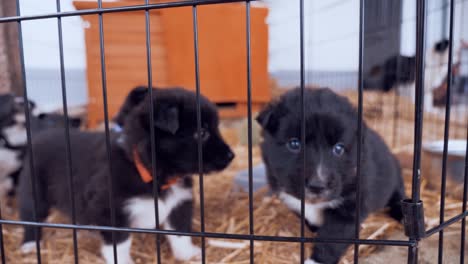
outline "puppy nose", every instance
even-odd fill
[[[307,181],[307,187],[310,191],[315,193],[319,193],[326,189],[326,185],[322,181],[314,179]]]
[[[232,161],[233,160],[235,156],[233,152],[232,151],[228,151],[227,155],[227,159],[230,161]]]

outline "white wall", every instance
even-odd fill
[[[53,110],[62,107],[59,51],[57,21],[57,19],[41,19],[43,20],[26,21],[22,23],[23,37],[27,84],[29,97],[45,110]],[[62,24],[65,66],[66,70],[66,80],[68,100],[70,106],[84,105],[87,101],[87,93],[85,69],[85,51],[84,38],[81,21],[79,17],[68,17],[62,19]],[[30,15],[56,12],[56,0],[20,0],[21,15]],[[61,10],[66,11],[73,10],[72,0],[61,0]]]
[[[306,38],[307,70],[334,71],[356,71],[358,66],[359,0],[322,0],[320,1],[306,1],[305,9],[306,21],[305,30]],[[287,70],[300,70],[299,43],[299,0],[265,0],[271,7],[269,20],[270,26],[270,71]],[[401,50],[403,55],[415,55],[416,0],[403,0],[403,4]],[[426,44],[429,50],[441,36],[442,11],[441,7],[446,0],[428,0],[428,13],[426,39]],[[468,26],[463,26],[468,24],[468,0],[456,0],[454,37],[455,49],[459,46],[461,35],[468,41]]]
[[[355,0],[323,0],[321,1],[305,1],[305,46],[307,66],[307,70],[336,71],[344,71],[355,70],[358,59],[359,2]],[[271,72],[282,70],[300,70],[299,25],[299,0],[266,0],[270,8],[270,15],[268,19],[270,26],[270,61],[269,68]]]
[[[23,22],[23,36],[25,49],[28,53],[26,65],[32,68],[55,68],[59,66],[58,40],[57,19],[43,19]],[[85,50],[81,18],[77,17],[66,17],[62,19],[64,48],[65,48],[67,67],[74,68],[85,68],[85,58],[84,54]],[[30,15],[56,12],[56,0],[20,0],[21,11],[22,15]],[[72,0],[61,0],[61,11],[67,11],[73,10]]]
[[[359,4],[359,0],[323,0],[317,1],[305,0],[305,35],[306,69],[310,71],[341,72],[353,72],[357,70],[358,64]],[[57,28],[57,19],[48,19],[46,20],[28,21],[23,23],[23,33],[26,63],[28,71],[28,86],[31,97],[43,105],[49,108],[59,107],[61,101]],[[296,71],[294,78],[298,78],[300,66],[299,31],[299,0],[264,0],[270,7],[270,14],[267,21],[270,26],[269,49],[269,72],[286,71]],[[84,37],[80,17],[63,18],[63,25],[65,60],[70,104],[75,105],[86,103],[87,99],[85,68],[85,54]],[[403,54],[414,55],[415,39],[415,0],[404,0],[403,19],[401,47]],[[429,48],[440,38],[441,8],[442,0],[429,0],[427,43]],[[455,48],[458,46],[461,34],[468,40],[468,28],[461,25],[468,25],[468,0],[456,0]],[[55,12],[55,0],[20,0],[23,15],[39,14]],[[61,0],[62,10],[68,11],[73,10],[72,0]],[[463,8],[465,23],[461,21]],[[331,79],[329,75],[323,78]]]
[[[415,55],[416,27],[416,1],[408,0],[404,0],[403,14],[402,37],[401,49],[403,54],[408,55]],[[427,30],[426,35],[426,51],[430,51],[435,42],[439,41],[442,36],[442,30],[441,25],[443,22],[443,10],[441,7],[449,1],[441,0],[429,0],[427,8],[427,22],[426,26]],[[458,50],[461,39],[468,40],[468,0],[455,0],[454,33],[454,50]],[[448,39],[449,35],[449,23],[447,19],[446,27],[447,25],[445,37]]]

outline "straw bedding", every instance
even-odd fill
[[[223,133],[236,153],[236,158],[228,169],[216,175],[207,175],[204,179],[205,213],[205,230],[211,232],[241,234],[249,234],[249,209],[248,194],[238,190],[234,184],[233,180],[237,172],[248,167],[248,151],[242,140],[245,134],[243,121],[234,122],[230,121],[223,124]],[[277,236],[300,236],[300,220],[284,206],[264,188],[254,194],[254,234]],[[43,263],[73,263],[73,254],[72,231],[61,229],[44,229],[44,238],[42,243],[41,254]],[[388,143],[392,145],[392,130],[386,120],[394,114],[390,104],[394,101],[393,95],[382,95],[374,93],[366,93],[364,109],[367,122],[379,131]],[[207,238],[206,243],[206,255],[208,263],[249,263],[249,241],[225,240]],[[300,245],[296,243],[255,241],[255,263],[300,263]],[[401,225],[389,218],[383,213],[377,213],[368,218],[362,226],[361,238],[376,239],[405,239]],[[23,254],[19,249],[22,233],[21,226],[3,225],[3,236],[7,263],[36,263],[36,254]],[[363,263],[403,263],[406,259],[407,248],[360,246],[360,254]],[[81,263],[104,263],[99,252],[100,239],[96,232],[78,231],[78,252]],[[135,234],[132,246],[132,255],[136,263],[156,263],[155,235]],[[422,194],[425,207],[427,229],[438,225],[440,197],[437,190],[428,189],[423,179]],[[408,111],[398,117],[399,136],[393,149],[397,152],[411,150],[413,123],[412,117]],[[445,237],[449,248],[445,250],[447,256],[458,256],[459,249],[451,244],[455,241],[459,241],[460,234],[459,223],[447,229]],[[14,201],[2,200],[3,219],[18,219]],[[446,201],[446,219],[461,212],[461,201],[448,197]],[[199,198],[199,190],[196,176],[194,192],[197,206],[193,222],[195,231],[200,231]],[[427,258],[429,263],[436,259],[424,255],[437,253],[437,243],[423,242],[422,261]],[[172,258],[168,245],[162,236],[161,251],[163,263],[178,263]],[[58,212],[53,212],[47,221],[57,223],[69,223],[69,220]],[[411,175],[411,167],[406,167],[404,171],[408,194],[410,194],[409,184]],[[258,147],[253,148],[253,163],[258,165],[261,161]],[[340,263],[352,263],[353,255],[351,247]],[[356,102],[356,93],[346,93],[352,102]],[[441,138],[440,136],[426,133],[425,137]],[[311,245],[306,245],[306,256],[310,254]],[[401,97],[401,102],[413,107],[410,102],[405,102]],[[466,124],[454,125],[466,129]],[[447,263],[453,263],[451,259],[446,259]],[[314,236],[307,231],[306,236]],[[200,239],[195,239],[196,243],[200,244]],[[258,133],[253,136],[258,139]],[[458,261],[457,257],[453,262]]]

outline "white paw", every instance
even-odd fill
[[[22,253],[28,253],[35,252],[36,250],[36,241],[31,241],[27,242],[23,244],[22,245],[20,249]]]
[[[132,264],[134,263],[130,255],[131,243],[132,239],[128,237],[128,239],[116,245],[116,250],[118,263],[123,264]],[[114,252],[113,245],[111,244],[109,245],[103,245],[101,249],[101,253],[105,260],[107,264],[113,264],[114,262]]]
[[[185,236],[168,235],[167,237],[174,256],[176,259],[184,261],[199,259],[201,259],[201,249],[197,246],[192,243],[191,237]]]
[[[14,188],[12,179],[10,178],[5,178],[7,179],[2,179],[0,182],[0,197],[6,197],[9,191],[10,192]]]
[[[126,258],[122,258],[118,257],[118,260],[117,260],[119,264],[134,264],[134,262],[131,258],[131,257]],[[111,259],[106,259],[106,264],[115,264],[113,256]]]
[[[311,259],[308,259],[304,261],[304,264],[322,264]]]
[[[134,264],[134,262],[131,258],[130,256],[129,258],[121,259],[119,257],[118,262],[120,264]],[[114,261],[111,262],[114,263]]]
[[[201,250],[199,247],[192,244],[187,246],[183,248],[178,248],[174,250],[174,257],[179,260],[185,261],[192,260],[200,260],[201,258]]]

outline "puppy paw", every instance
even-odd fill
[[[0,182],[0,197],[6,197],[8,193],[12,191],[14,189],[13,182],[11,178],[7,178],[5,179],[1,179]]]
[[[125,259],[118,259],[118,263],[123,264],[134,264],[134,262],[131,258],[127,258]],[[114,263],[113,261],[112,263]]]
[[[22,253],[31,253],[36,251],[36,241],[30,241],[28,242],[27,242],[23,244],[22,245],[20,249]]]
[[[322,264],[311,259],[308,259],[304,261],[304,264]]]
[[[192,243],[191,237],[185,236],[181,236],[169,235],[167,237],[173,253],[174,257],[178,260],[186,261],[190,260],[201,259],[201,249],[197,246]]]
[[[118,263],[125,264],[132,264],[134,263],[131,257],[130,252],[132,239],[130,238],[129,238],[124,241],[116,245],[116,250]],[[112,244],[104,244],[101,249],[101,253],[106,262],[106,264],[110,264],[115,263],[114,260],[114,249]]]
[[[117,260],[119,264],[135,264],[135,263],[131,257],[132,256],[128,255],[123,256],[118,253]],[[106,263],[109,264],[115,264],[113,257],[110,259],[106,259]]]
[[[130,257],[128,258],[119,258],[118,256],[118,263],[121,264],[135,264],[135,263]],[[113,257],[112,259],[106,259],[106,264],[115,264]]]
[[[179,260],[185,261],[192,260],[200,260],[201,258],[201,248],[192,244],[191,245],[187,245],[187,246],[183,248],[179,248],[175,251],[174,252],[174,257]]]

